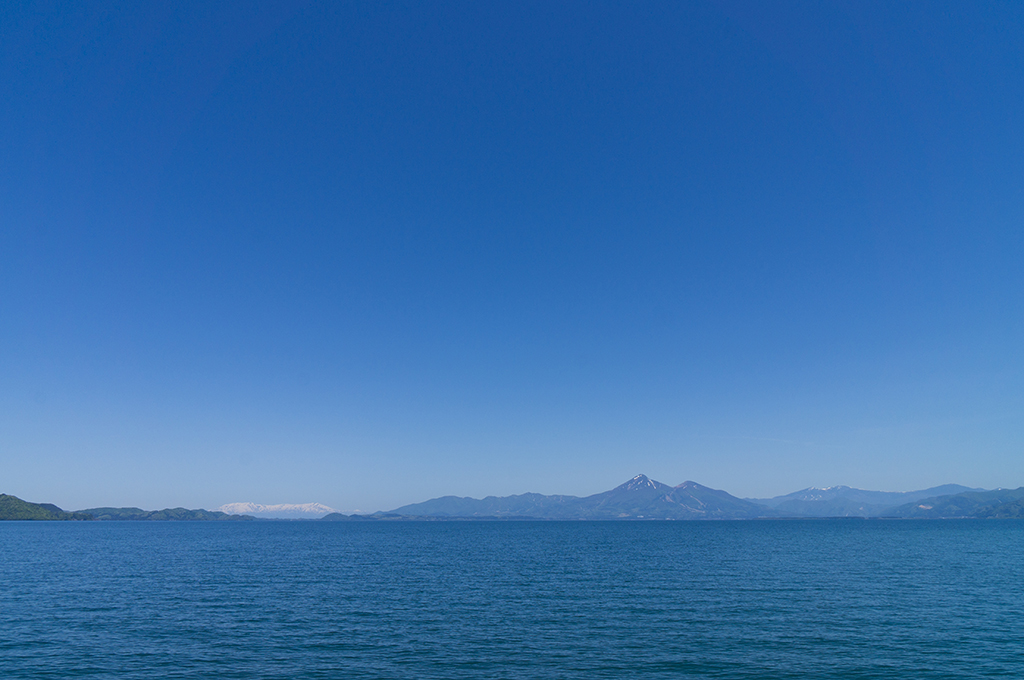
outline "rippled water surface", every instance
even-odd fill
[[[651,522],[492,522],[0,523],[0,674],[5,678],[915,678],[1024,677],[1024,521],[823,521]]]

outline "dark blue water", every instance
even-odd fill
[[[0,677],[9,678],[898,678],[1024,677],[1024,521],[863,521],[723,522],[163,523],[0,523]]]

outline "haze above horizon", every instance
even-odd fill
[[[0,361],[0,491],[61,506],[216,507],[228,502],[304,503],[372,512],[444,495],[591,494],[643,471],[654,479],[690,480],[744,498],[768,498],[815,485],[906,491],[953,483],[989,489],[1024,485],[1024,131],[1024,5],[998,2],[834,5],[722,2],[623,4],[327,3],[270,1],[261,4],[188,2],[166,5],[7,3],[0,16]]]

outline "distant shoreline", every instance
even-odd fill
[[[987,490],[952,484],[911,492],[869,491],[842,486],[811,488],[769,499],[745,499],[689,481],[673,487],[639,475],[613,489],[586,497],[529,493],[503,497],[490,496],[483,499],[447,496],[404,506],[389,512],[346,515],[335,511],[318,517],[266,517],[178,507],[149,511],[134,507],[103,507],[70,512],[48,503],[32,503],[10,495],[0,494],[0,521],[324,521],[333,522],[456,521],[678,521],[852,519],[1024,519],[1024,488]],[[248,503],[231,505],[241,507],[327,507],[320,504],[269,506]]]

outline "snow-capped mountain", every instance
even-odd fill
[[[328,514],[338,512],[337,510],[316,502],[300,504],[282,504],[266,505],[248,502],[236,502],[220,506],[217,510],[229,514],[240,514],[249,515],[260,518],[275,519],[318,519]]]

